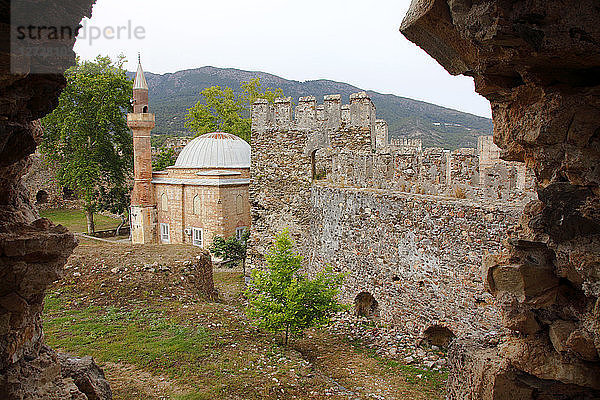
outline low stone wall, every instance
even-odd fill
[[[439,325],[449,328],[454,334],[498,328],[501,322],[492,296],[484,292],[481,271],[482,256],[488,252],[502,251],[501,240],[508,228],[516,222],[517,209],[505,205],[481,204],[471,201],[373,189],[343,188],[320,184],[311,186],[311,208],[310,243],[306,251],[309,272],[313,273],[325,265],[331,265],[335,270],[347,273],[341,296],[344,302],[353,303],[360,293],[366,292],[372,295],[377,303],[376,313],[383,323],[411,335],[421,336],[428,327]]]

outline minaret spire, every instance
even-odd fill
[[[141,57],[139,53],[138,54],[138,66],[134,81],[133,89],[143,89],[148,90],[148,86],[145,77],[141,64]]]
[[[151,139],[151,131],[155,125],[155,116],[149,112],[148,101],[148,87],[141,64],[140,57],[138,53],[138,66],[133,85],[133,113],[128,114],[127,123],[133,134],[134,162],[134,185],[131,197],[131,231],[132,243],[157,243],[156,221],[157,214],[152,177]]]
[[[148,93],[149,91],[147,83],[141,64],[141,57],[138,52],[138,66],[133,85],[133,99],[134,113],[148,113],[149,111]]]

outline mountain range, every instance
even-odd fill
[[[200,92],[207,87],[218,85],[222,87],[228,86],[239,94],[241,82],[258,77],[263,87],[279,88],[296,103],[299,97],[312,95],[316,97],[318,103],[322,103],[324,94],[341,94],[343,104],[349,102],[349,95],[363,90],[350,84],[323,79],[303,82],[285,79],[269,73],[208,66],[163,74],[145,73],[150,92],[150,108],[156,115],[156,126],[152,134],[189,135],[184,125],[187,109],[201,99]],[[388,121],[390,138],[400,137],[421,138],[425,147],[443,147],[450,150],[462,147],[476,147],[478,136],[492,134],[493,125],[490,119],[424,102],[403,97],[366,90],[376,107],[377,117]],[[134,73],[127,73],[132,79]]]

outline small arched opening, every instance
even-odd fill
[[[367,292],[360,292],[356,297],[354,301],[355,315],[365,317],[371,319],[375,319],[379,317],[379,306],[377,301],[371,293]]]
[[[144,106],[142,112],[144,113],[148,113],[148,106]]]
[[[424,331],[423,336],[423,342],[440,347],[447,348],[452,340],[456,337],[453,331],[446,327],[441,325],[436,324],[429,327]]]
[[[48,193],[44,190],[39,190],[36,194],[36,203],[39,204],[43,204],[48,202],[49,198],[49,197]]]

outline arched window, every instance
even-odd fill
[[[241,214],[243,214],[244,210],[244,200],[242,195],[238,195],[236,199],[236,210],[238,215]]]
[[[367,292],[360,292],[356,297],[354,301],[355,309],[355,315],[359,316],[363,316],[371,319],[375,319],[379,317],[379,307],[378,303],[371,293]]]
[[[145,106],[144,105],[142,113],[143,112],[144,113],[148,113],[148,108],[149,107]]]
[[[201,215],[202,206],[201,201],[201,199],[199,195],[195,195],[193,199],[193,214],[196,215]]]
[[[166,194],[167,193],[162,193],[160,203],[162,212],[163,211],[168,211],[168,198]]]

